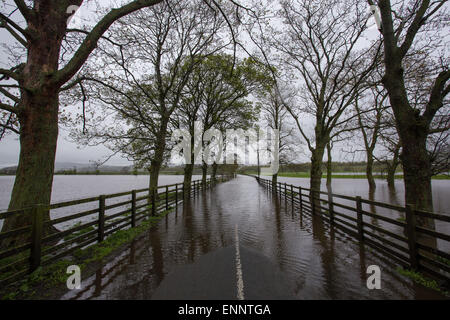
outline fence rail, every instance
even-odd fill
[[[16,215],[22,214],[32,216],[31,225],[0,233],[0,241],[20,235],[25,235],[29,240],[25,243],[0,252],[0,286],[11,283],[32,272],[41,266],[47,265],[72,253],[78,249],[103,241],[117,231],[136,226],[144,220],[178,206],[184,199],[194,197],[199,194],[201,190],[205,190],[213,186],[217,182],[227,181],[233,176],[218,176],[216,180],[207,179],[205,184],[200,180],[191,181],[189,190],[185,190],[183,183],[159,186],[152,197],[148,189],[143,189],[56,203],[49,205],[38,205],[28,208],[0,213],[0,220]],[[50,220],[44,220],[44,217],[49,216],[59,209],[75,211]],[[45,228],[53,227],[57,225],[62,225],[56,233],[46,234]],[[89,207],[81,210],[80,205]]]
[[[450,253],[437,248],[437,241],[443,241],[450,242],[450,235],[417,225],[415,217],[431,218],[433,222],[450,223],[450,216],[417,210],[412,205],[398,206],[369,200],[358,197],[352,197],[320,191],[314,191],[310,189],[279,182],[274,186],[271,180],[255,177],[258,183],[279,196],[284,196],[285,202],[290,202],[293,209],[298,208],[301,214],[305,214],[322,217],[324,221],[346,233],[354,237],[362,243],[376,249],[402,267],[423,272],[450,284]],[[377,210],[387,209],[396,211],[404,215],[404,219],[398,220],[376,213]],[[364,207],[369,206],[369,211]]]

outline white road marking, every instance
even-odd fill
[[[236,224],[235,231],[235,237],[236,257],[236,265],[237,285],[237,296],[238,300],[244,300],[244,289],[243,276],[242,272],[240,256],[239,243],[238,231],[238,227]]]

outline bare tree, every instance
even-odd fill
[[[92,110],[97,117],[91,117],[87,130],[79,130],[76,139],[92,145],[105,144],[115,153],[122,153],[142,167],[147,168],[150,172],[149,191],[152,196],[158,185],[159,172],[163,163],[169,157],[168,138],[173,114],[180,105],[186,86],[196,67],[208,55],[222,48],[222,44],[218,40],[221,30],[225,25],[225,21],[221,15],[207,6],[202,6],[202,0],[189,2],[166,1],[159,6],[140,11],[119,21],[117,28],[113,28],[99,50],[99,59],[94,61],[89,73],[81,77],[81,94],[88,93],[92,105],[87,112]]]
[[[355,111],[357,115],[358,126],[362,135],[362,139],[366,156],[366,175],[369,186],[369,193],[373,193],[376,188],[375,180],[373,174],[374,154],[382,127],[383,114],[386,108],[384,104],[388,94],[380,87],[375,85],[369,87],[366,97],[362,99],[358,97],[355,101]],[[368,109],[372,110],[369,112],[363,112]],[[361,106],[361,104],[366,104],[366,106]]]
[[[83,0],[37,0],[32,1],[16,0],[12,3],[5,3],[0,14],[1,25],[10,36],[3,52],[7,55],[7,66],[0,69],[1,81],[0,85],[2,118],[3,127],[20,133],[20,157],[10,203],[9,210],[25,208],[38,203],[50,204],[58,130],[59,94],[61,88],[75,76],[96,46],[100,38],[115,21],[126,15],[145,7],[156,5],[161,0],[143,0],[129,1],[124,5],[108,12],[93,28],[89,30],[79,46],[69,51],[63,50],[66,37],[69,31],[67,24],[72,12],[68,11],[69,6],[82,6]],[[24,215],[13,215],[5,220],[2,231],[14,230],[30,223],[32,217]],[[27,234],[2,242],[2,247],[26,241]],[[49,232],[53,229],[48,228],[45,232]],[[49,219],[48,215],[44,218]]]
[[[420,209],[432,211],[431,168],[431,161],[427,148],[427,140],[430,132],[437,130],[445,130],[449,128],[433,128],[433,120],[436,116],[446,106],[446,97],[450,91],[450,71],[448,67],[448,54],[441,41],[447,14],[446,0],[438,1],[423,0],[405,1],[399,1],[394,4],[389,0],[382,0],[376,1],[368,0],[369,5],[377,5],[381,14],[381,27],[380,32],[383,37],[385,73],[383,79],[383,83],[388,93],[402,147],[401,158],[404,174],[406,203],[413,204]],[[411,56],[415,56],[417,62],[425,63],[421,73],[409,74],[407,59]],[[421,77],[422,94],[418,95],[416,90],[410,91],[416,82],[410,81],[409,77]],[[429,220],[418,217],[419,224],[432,227]]]
[[[274,44],[284,57],[283,62],[295,72],[302,85],[299,94],[300,98],[295,107],[285,104],[288,110],[294,119],[301,136],[305,139],[311,154],[311,175],[310,184],[312,190],[320,190],[323,157],[326,145],[344,130],[354,130],[346,125],[353,117],[348,112],[357,94],[362,83],[375,66],[378,46],[376,43],[364,49],[357,49],[357,43],[362,37],[366,27],[368,17],[366,7],[358,1],[317,1],[313,2],[297,1],[282,1],[280,15],[284,19],[283,32],[279,34]],[[308,134],[302,121],[305,114],[309,114],[314,122],[314,132],[312,136]],[[360,70],[356,75],[353,70]]]
[[[278,151],[275,155],[274,161],[279,162],[280,165],[288,163],[293,150],[293,141],[292,137],[294,129],[289,123],[289,113],[283,102],[287,100],[282,98],[281,94],[273,84],[273,81],[268,85],[264,86],[258,95],[258,101],[262,114],[262,119],[268,127],[279,132],[278,141],[275,141]],[[274,173],[272,176],[272,180],[273,186],[277,184],[278,173]]]
[[[397,134],[389,134],[383,131],[380,136],[381,144],[384,151],[382,151],[381,155],[374,155],[374,157],[378,162],[383,164],[386,168],[387,174],[386,178],[388,187],[391,191],[395,191],[395,174],[400,163],[400,159],[401,145]]]

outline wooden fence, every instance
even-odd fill
[[[0,233],[0,241],[23,234],[27,234],[29,239],[27,243],[12,247],[0,252],[0,285],[2,286],[15,281],[37,269],[38,267],[50,264],[72,253],[76,250],[93,244],[102,242],[116,231],[136,227],[144,220],[178,206],[181,201],[187,197],[191,198],[214,185],[212,179],[207,179],[206,184],[199,180],[192,181],[189,190],[185,190],[183,183],[159,186],[155,192],[155,196],[149,195],[149,188],[117,193],[46,205],[36,205],[30,208],[0,213],[0,220],[15,215],[32,215],[32,224],[18,229]],[[52,225],[60,231],[47,235],[42,231]],[[233,176],[218,176],[215,182],[223,182],[229,180]],[[49,212],[51,216],[56,216],[49,220],[45,220]],[[62,209],[66,212],[57,213]]]
[[[445,224],[444,231],[450,227],[450,215],[439,214],[417,210],[410,204],[403,207],[369,200],[358,197],[353,197],[320,191],[313,191],[309,189],[280,182],[273,186],[272,181],[256,177],[258,183],[279,196],[284,198],[286,203],[291,202],[292,208],[299,209],[300,213],[312,216],[321,216],[323,220],[357,239],[360,243],[368,245],[395,262],[403,268],[420,271],[450,284],[450,255],[448,251],[438,249],[437,241],[447,242],[447,249],[450,242],[450,235],[417,225],[416,217],[427,218],[436,223]],[[396,219],[377,213],[377,211],[391,212],[395,211],[404,216],[404,219]]]

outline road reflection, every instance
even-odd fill
[[[374,252],[366,250],[353,239],[324,223],[322,219],[300,211],[298,206],[293,207],[290,199],[286,200],[260,186],[250,177],[239,176],[234,180],[215,186],[213,190],[200,192],[197,197],[179,206],[175,212],[171,213],[157,225],[131,243],[121,252],[107,261],[90,276],[83,281],[81,290],[68,291],[61,299],[149,299],[166,276],[178,266],[194,263],[205,254],[234,245],[234,227],[238,227],[240,245],[267,257],[287,277],[294,288],[296,299],[396,299],[439,298],[440,296],[431,291],[417,286],[399,276],[389,261],[384,261]],[[370,290],[366,288],[367,267],[373,264],[379,265],[382,271],[382,290]],[[258,266],[252,266],[249,272],[258,272]],[[244,289],[246,276],[244,273]]]

